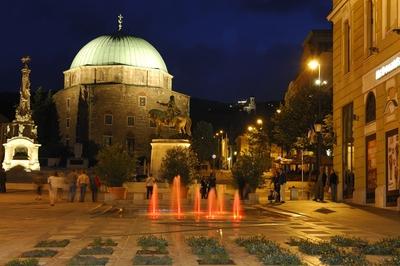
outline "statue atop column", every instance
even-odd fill
[[[22,78],[20,92],[20,100],[19,105],[16,110],[16,121],[19,122],[31,122],[32,120],[32,114],[30,106],[30,80],[29,76],[31,71],[28,65],[32,59],[28,56],[24,56],[21,60],[24,66],[21,70],[22,74]]]

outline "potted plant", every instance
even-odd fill
[[[126,188],[123,187],[123,183],[128,180],[128,178],[134,174],[135,170],[135,159],[131,156],[128,153],[120,144],[115,144],[108,146],[102,147],[96,157],[98,162],[95,168],[96,173],[100,176],[104,184],[108,186],[112,199],[126,199]]]

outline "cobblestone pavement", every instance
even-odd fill
[[[208,220],[202,217],[197,221],[193,215],[187,214],[181,220],[172,215],[163,214],[157,219],[151,219],[146,215],[147,203],[143,201],[136,203],[124,203],[122,209],[110,209],[110,205],[101,205],[101,203],[76,203],[59,202],[53,208],[49,205],[46,197],[41,201],[35,201],[32,192],[11,192],[0,196],[0,265],[20,256],[22,252],[32,250],[40,240],[68,239],[72,242],[64,248],[56,248],[59,252],[55,257],[39,259],[41,265],[65,265],[75,255],[97,237],[113,238],[118,244],[113,254],[108,256],[110,260],[107,265],[132,265],[132,259],[139,248],[136,243],[138,237],[145,234],[156,234],[164,236],[169,241],[169,251],[175,265],[198,265],[196,256],[192,254],[184,239],[192,235],[204,235],[218,237],[222,242],[236,265],[260,265],[257,259],[235,244],[233,240],[239,236],[262,234],[294,252],[298,253],[297,248],[288,246],[285,242],[292,236],[320,240],[325,240],[334,235],[348,235],[361,237],[373,241],[383,237],[400,235],[400,216],[398,212],[382,210],[372,208],[351,206],[343,203],[318,203],[310,201],[293,201],[278,205],[271,204],[263,205],[246,205],[244,218],[239,222],[233,222],[230,215],[222,219]],[[319,265],[319,258],[301,255],[304,261],[311,265]],[[191,204],[187,203],[186,209],[190,209]],[[167,205],[162,207],[167,209]]]

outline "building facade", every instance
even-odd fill
[[[152,109],[166,110],[158,102],[167,103],[172,94],[175,98],[175,102],[183,115],[189,115],[189,96],[172,90],[172,76],[168,72],[162,57],[152,45],[143,39],[124,34],[119,30],[116,34],[101,36],[91,41],[81,49],[74,59],[70,68],[64,72],[64,88],[56,93],[54,97],[59,118],[59,125],[61,137],[64,143],[72,149],[77,142],[83,144],[83,149],[89,149],[90,143],[101,145],[109,145],[115,143],[119,143],[125,146],[128,151],[138,157],[149,156],[151,139],[156,137],[156,130],[155,125],[151,124],[148,113]],[[173,129],[165,129],[160,135],[165,138],[178,133]]]
[[[400,186],[398,160],[398,139],[400,116],[398,105],[398,97],[400,82],[400,5],[399,0],[333,0],[333,9],[327,18],[333,23],[333,107],[334,127],[337,138],[334,153],[334,166],[340,177],[338,189],[339,197],[360,204],[373,204],[379,207],[396,206]]]

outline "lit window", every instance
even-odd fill
[[[103,138],[103,144],[107,146],[111,145],[112,143],[112,136],[108,135],[104,135]]]
[[[139,96],[139,106],[141,107],[145,107],[146,105],[146,96]]]
[[[66,121],[66,128],[70,128],[70,118],[67,118]]]
[[[107,125],[112,125],[113,123],[113,116],[110,114],[106,114],[104,117],[104,124]]]
[[[127,126],[130,127],[134,126],[135,122],[134,116],[128,116],[127,119]]]

